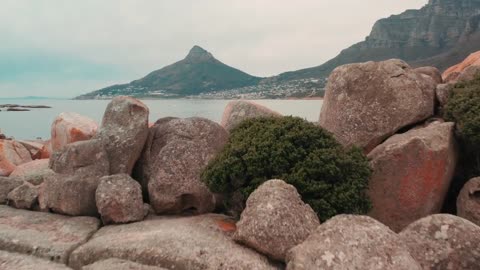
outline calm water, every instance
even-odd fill
[[[5,135],[14,137],[18,139],[32,139],[39,137],[47,140],[50,136],[50,126],[54,119],[59,113],[68,111],[75,112],[89,117],[100,123],[105,109],[109,101],[105,100],[90,100],[86,101],[68,100],[30,100],[0,99],[0,104],[41,105],[47,105],[52,107],[52,109],[32,109],[28,112],[12,112],[0,111],[0,128]],[[195,116],[204,117],[220,123],[224,108],[229,101],[227,100],[182,100],[146,100],[142,101],[150,108],[150,122],[154,122],[159,118],[168,116],[183,117],[190,117]],[[318,121],[322,100],[258,100],[257,102],[269,108],[279,112],[285,115],[290,115],[302,117],[310,121]]]

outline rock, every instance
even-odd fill
[[[457,198],[457,215],[474,223],[480,227],[480,176],[479,178],[475,178],[468,181],[464,186],[459,194]]]
[[[38,202],[38,188],[27,182],[14,189],[9,193],[7,198],[8,200],[8,204],[13,207],[19,209],[32,209]]]
[[[126,174],[120,174],[118,175],[106,176],[101,179],[96,191],[96,205],[100,214],[104,224],[117,223],[125,223],[139,221],[143,219],[145,215],[141,187],[139,183]]]
[[[236,101],[232,101],[228,103],[224,111],[223,116],[221,121],[221,125],[228,131],[232,130],[235,127],[241,122],[246,119],[259,117],[282,116],[279,113],[269,109],[266,107],[256,103],[249,101],[241,100]]]
[[[480,228],[469,221],[455,216],[444,214],[439,214],[426,217],[411,224],[402,231],[399,235],[409,248],[412,255],[420,264],[425,269],[436,269],[441,270],[445,269],[468,270],[478,269],[480,262]]]
[[[12,253],[4,251],[0,251],[0,269],[9,270],[9,269],[13,270],[72,270],[65,265],[56,263],[43,259],[38,258],[31,256],[16,253]]]
[[[457,79],[458,82],[467,82],[475,79],[480,76],[480,61],[478,66],[471,66],[467,68],[460,74],[459,75]]]
[[[442,75],[443,78],[445,82],[456,82],[459,76],[468,68],[472,66],[480,66],[480,51],[479,51],[469,55],[464,61],[458,64],[447,69]]]
[[[16,168],[19,165],[32,161],[30,154],[26,148],[21,144],[15,141],[11,140],[0,140],[0,176],[9,176]]]
[[[23,184],[23,183],[22,179],[15,177],[0,177],[0,204],[5,204],[7,201],[8,194],[13,190]]]
[[[398,232],[413,221],[440,211],[453,176],[457,161],[458,151],[454,135],[454,123],[433,122],[425,127],[413,129],[405,133],[395,135],[373,150],[368,156],[373,172],[372,176],[369,182],[369,194],[373,207],[369,215],[390,227],[394,231]]]
[[[451,84],[438,84],[435,91],[437,102],[438,100],[438,104],[442,109],[447,104],[450,94],[453,88],[453,85]]]
[[[40,159],[41,155],[41,151],[44,146],[44,144],[40,142],[36,141],[25,141],[19,140],[18,142],[22,144],[30,153],[31,157],[33,160],[38,159]]]
[[[228,134],[221,126],[209,120],[201,118],[190,118],[184,119],[166,118],[158,120],[152,128],[137,169],[143,188],[148,187],[148,193],[151,204],[157,214],[175,214],[187,211],[197,214],[211,212],[215,206],[214,196],[200,179],[200,174],[209,162],[223,147],[227,142]]]
[[[92,138],[96,133],[98,127],[97,123],[93,120],[84,116],[71,112],[64,112],[55,118],[51,128],[51,144],[53,152],[54,152],[59,150],[68,144],[75,142],[88,140]]]
[[[10,177],[17,177],[36,178],[40,178],[47,174],[52,172],[49,168],[49,160],[47,159],[41,159],[39,160],[34,160],[30,162],[25,163],[16,167],[16,168],[10,175]]]
[[[108,259],[91,264],[82,268],[82,270],[167,270],[164,268],[152,266],[148,266],[143,264],[139,264],[134,262],[123,260],[112,258],[113,259]]]
[[[77,269],[95,262],[110,258],[115,258],[127,260],[142,264],[173,269],[187,269],[191,270],[202,269],[280,269],[273,265],[263,256],[247,248],[237,244],[231,239],[231,232],[225,231],[223,225],[229,219],[224,215],[208,214],[191,217],[158,217],[140,222],[122,225],[108,226],[102,228],[91,238],[89,242],[74,251],[70,257],[69,263],[70,267]]]
[[[40,152],[40,156],[39,159],[49,159],[52,153],[53,153],[51,141],[50,140],[46,142],[45,143],[42,148]]]
[[[122,173],[131,174],[136,161],[140,156],[146,140],[148,136],[148,122],[149,110],[147,106],[138,100],[130,97],[121,96],[113,98],[107,107],[103,117],[102,125],[96,137],[102,141],[109,157],[110,165],[110,174],[118,174]]]
[[[330,75],[320,117],[320,125],[333,133],[339,142],[347,146],[356,145],[363,148],[367,153],[387,138],[402,128],[422,121],[433,115],[434,111],[435,83],[413,70],[403,61],[394,59],[382,62],[369,62],[358,64],[349,64],[336,68]]]
[[[414,71],[418,72],[418,73],[426,75],[432,78],[436,84],[442,84],[443,82],[442,75],[438,68],[430,66],[426,67],[423,67],[415,68]]]
[[[86,242],[89,238],[99,227],[99,220],[91,217],[69,217],[53,214],[14,209],[7,206],[0,206],[0,250],[32,255],[55,262],[66,263],[71,252],[80,245]]]
[[[366,216],[340,215],[332,218],[321,225],[301,244],[290,250],[287,254],[287,270],[333,269],[337,269],[402,270],[422,269],[409,252],[406,246],[397,235],[382,224],[375,220]]]
[[[245,210],[242,212],[240,221],[237,224],[237,229],[234,235],[234,239],[276,260],[284,261],[286,252],[290,249],[304,241],[320,224],[319,220],[316,214],[309,205],[303,202],[295,187],[286,183],[281,180],[269,180],[256,189],[249,197],[247,201]]]

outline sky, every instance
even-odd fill
[[[427,0],[299,0],[293,1],[271,0],[45,0],[0,0],[0,97],[44,96],[55,97],[71,97],[118,83],[126,83],[144,76],[150,72],[183,59],[194,45],[198,45],[210,52],[220,61],[253,75],[265,77],[285,72],[319,65],[336,56],[341,50],[365,39],[376,20],[400,13],[407,9],[417,9],[426,4]]]

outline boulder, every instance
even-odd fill
[[[286,183],[281,180],[269,180],[256,189],[249,197],[247,201],[245,210],[242,212],[240,220],[236,225],[237,229],[234,235],[235,240],[248,246],[276,260],[284,261],[286,252],[295,246],[303,242],[320,224],[319,220],[316,214],[309,205],[303,202],[295,187]]]
[[[144,218],[145,214],[141,187],[139,183],[126,174],[117,174],[119,175],[106,176],[100,179],[100,183],[96,190],[96,205],[100,214],[104,224],[117,223],[125,223],[139,221]]]
[[[453,88],[453,85],[451,84],[438,84],[435,91],[436,97],[439,107],[444,108],[447,103],[451,92]]]
[[[336,269],[401,270],[420,270],[421,268],[409,252],[406,246],[397,235],[382,224],[375,220],[366,216],[340,215],[330,219],[321,225],[301,244],[290,250],[287,254],[287,270]]]
[[[471,66],[467,68],[460,74],[459,75],[457,79],[458,82],[467,82],[475,79],[480,76],[480,61],[478,66]]]
[[[68,144],[75,142],[88,140],[92,138],[96,133],[98,127],[97,123],[93,120],[84,116],[71,112],[64,112],[56,117],[51,127],[51,145],[53,152],[60,150],[62,148]]]
[[[236,101],[232,101],[228,103],[224,111],[222,119],[221,124],[227,131],[231,130],[244,120],[251,118],[261,117],[278,116],[282,116],[279,113],[269,109],[266,107],[256,103],[249,101],[241,100]]]
[[[21,144],[13,140],[0,140],[0,176],[8,176],[15,170],[17,166],[32,161],[30,154],[26,148]]]
[[[235,243],[231,237],[231,232],[224,230],[222,225],[230,218],[222,215],[209,214],[200,216],[184,217],[159,217],[135,223],[103,227],[85,244],[74,251],[70,256],[69,265],[75,269],[79,269],[83,266],[107,259],[114,258],[132,261],[142,264],[173,269],[187,269],[191,270],[200,269],[279,269],[266,258],[252,250]]]
[[[480,227],[480,176],[479,178],[475,178],[468,181],[464,186],[459,194],[457,198],[457,215],[474,223]]]
[[[426,75],[433,79],[436,84],[442,84],[443,82],[442,74],[441,73],[438,68],[430,66],[426,66],[428,67],[423,67],[415,68],[414,71],[418,72],[418,73]]]
[[[96,262],[87,266],[83,266],[82,270],[167,270],[164,268],[152,266],[149,266],[125,260],[118,259],[112,258],[113,259],[108,259],[101,261]]]
[[[31,157],[33,160],[38,159],[41,157],[41,151],[45,144],[39,141],[25,141],[19,140],[18,142],[22,144],[30,153]]]
[[[14,209],[7,206],[0,206],[0,250],[32,255],[37,257],[46,259],[54,262],[67,263],[70,253],[76,248],[87,241],[92,234],[99,228],[99,220],[91,217],[69,217],[53,214]]]
[[[411,254],[424,269],[432,269],[445,270],[449,269],[464,270],[468,270],[478,269],[480,262],[480,228],[469,221],[455,216],[444,214],[439,214],[426,217],[411,224],[402,231],[399,235],[409,249]]]
[[[9,270],[68,270],[72,269],[66,266],[67,265],[55,263],[48,260],[42,259],[27,255],[15,253],[12,253],[4,251],[0,251],[0,269]]]
[[[13,207],[19,209],[32,209],[38,202],[38,188],[35,186],[27,182],[26,182],[16,188],[9,193],[7,198],[8,200],[8,204]]]
[[[376,146],[402,128],[422,121],[433,115],[434,111],[435,90],[436,84],[430,79],[424,77],[419,73],[410,68],[408,64],[400,60],[389,60],[381,62],[369,62],[358,64],[350,64],[338,67],[330,75],[322,108],[319,122],[321,126],[332,132],[339,142],[347,146],[356,145],[364,149],[367,154]]]
[[[49,140],[45,142],[45,143],[40,151],[40,155],[39,159],[49,159],[52,153],[53,153],[51,141]]]
[[[25,163],[16,167],[16,168],[10,175],[10,177],[22,177],[31,179],[38,178],[43,178],[43,176],[52,172],[49,168],[49,159],[42,159],[38,160],[34,160],[30,162]]]
[[[445,82],[453,82],[457,81],[458,77],[468,68],[472,66],[480,66],[480,51],[479,51],[469,55],[464,61],[458,64],[447,69],[442,75],[443,78]]]
[[[425,127],[416,128],[402,134],[394,135],[372,151],[368,156],[373,172],[372,176],[369,182],[369,194],[373,207],[369,215],[387,225],[393,230],[397,232],[412,222],[423,217],[440,212],[452,179],[457,161],[458,151],[454,135],[454,123],[433,122]]]
[[[189,118],[185,119],[171,118],[159,119],[151,129],[143,154],[137,168],[137,174],[144,188],[148,186],[148,193],[151,204],[157,214],[175,214],[187,211],[199,214],[214,211],[215,203],[214,196],[200,179],[201,173],[208,163],[223,147],[227,142],[228,134],[219,124],[203,118]]]
[[[6,204],[8,195],[11,191],[20,186],[23,184],[23,180],[19,178],[15,177],[0,177],[0,204]]]
[[[149,110],[147,106],[138,100],[130,97],[121,96],[113,98],[107,107],[103,117],[102,125],[96,137],[101,140],[106,150],[110,164],[110,174],[118,174],[122,173],[131,174],[134,166],[140,156],[146,140],[148,136],[148,122]]]

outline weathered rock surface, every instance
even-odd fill
[[[143,220],[145,214],[141,187],[139,183],[126,174],[115,175],[102,177],[96,191],[96,205],[100,214],[104,224],[117,223],[125,223]]]
[[[0,204],[5,204],[7,201],[7,197],[10,192],[16,188],[23,184],[23,183],[22,179],[14,177],[0,177]]]
[[[382,224],[375,220],[365,216],[343,215],[339,215],[327,221],[321,225],[308,237],[306,241],[290,250],[287,254],[287,270],[336,269],[403,270],[420,270],[421,268],[409,252],[406,246],[397,235]]]
[[[148,193],[151,204],[157,214],[169,213],[174,214],[186,211],[197,213],[204,213],[211,212],[215,206],[214,196],[200,179],[200,174],[209,162],[224,146],[228,138],[227,132],[218,124],[204,118],[189,118],[185,119],[171,118],[165,118],[157,121],[152,128],[137,169],[137,179],[141,179],[143,188],[148,187]]]
[[[474,223],[480,227],[480,178],[475,178],[470,180],[465,184],[457,198],[457,215]]]
[[[76,269],[95,262],[110,258],[115,258],[133,261],[143,264],[173,269],[187,269],[191,270],[202,269],[280,269],[273,265],[263,256],[247,248],[237,244],[231,239],[231,233],[224,231],[225,227],[230,228],[233,224],[227,226],[223,225],[228,222],[228,218],[221,215],[209,214],[191,217],[161,217],[136,223],[103,227],[95,234],[89,242],[74,251],[70,258],[69,265]]]
[[[70,270],[72,269],[63,264],[55,263],[48,260],[38,258],[22,254],[6,252],[7,251],[0,251],[0,269],[5,270]]]
[[[98,127],[97,123],[93,120],[84,116],[71,112],[63,112],[55,118],[51,128],[51,145],[53,151],[57,151],[68,144],[79,141],[83,141],[91,139],[96,133]]]
[[[429,66],[430,67],[420,67],[413,70],[419,73],[426,75],[432,78],[436,84],[440,84],[443,83],[442,75],[438,68]]]
[[[101,140],[107,152],[110,165],[110,174],[118,174],[122,173],[131,174],[133,167],[140,156],[146,140],[148,136],[148,122],[149,110],[147,106],[140,101],[130,97],[121,96],[113,98],[107,107],[103,117],[102,125],[96,137]]]
[[[435,89],[435,83],[412,69],[404,61],[393,59],[382,62],[370,62],[346,65],[336,68],[330,75],[320,117],[320,125],[330,131],[344,146],[356,145],[364,148],[365,152],[369,152],[385,139],[404,127],[421,121],[433,115],[434,111]]]
[[[40,152],[40,159],[49,159],[52,153],[53,153],[51,141],[49,140],[47,141],[46,141]]]
[[[44,143],[39,141],[25,141],[19,140],[18,142],[22,144],[30,153],[31,157],[33,160],[42,158],[41,157],[41,151],[44,146]]]
[[[447,103],[451,92],[453,88],[453,85],[449,84],[438,84],[435,91],[437,102],[438,100],[438,105],[443,108]]]
[[[455,216],[443,214],[439,214],[423,218],[411,224],[406,228],[399,235],[409,248],[412,255],[421,265],[425,269],[436,269],[441,270],[445,269],[468,270],[478,269],[480,262],[480,228],[469,221]]]
[[[0,206],[0,250],[32,255],[55,262],[66,263],[71,252],[77,247],[85,242],[99,227],[99,219],[88,217],[69,217],[53,214],[14,209],[7,206]]]
[[[129,261],[125,260],[117,259],[113,258],[111,259],[107,259],[102,261],[96,262],[90,265],[82,267],[82,270],[166,270],[165,268],[150,266]]]
[[[370,213],[372,217],[387,225],[393,230],[398,232],[412,222],[421,218],[440,211],[453,176],[458,156],[454,133],[454,123],[433,122],[427,126],[411,130],[405,133],[393,136],[376,148],[368,155],[373,171],[369,184],[369,194],[373,207]]]
[[[303,242],[320,224],[319,220],[316,214],[309,205],[303,202],[295,187],[286,183],[281,180],[269,180],[256,189],[249,197],[246,203],[246,208],[242,213],[240,221],[237,224],[237,229],[234,235],[234,239],[276,260],[284,261],[286,252],[295,246]]]
[[[0,140],[0,176],[8,176],[15,170],[17,166],[32,161],[30,154],[26,148],[21,144],[15,141],[11,140]]]
[[[282,116],[279,113],[269,109],[266,107],[256,103],[249,101],[240,100],[236,101],[232,101],[228,103],[224,111],[222,119],[221,124],[227,131],[231,130],[244,120],[251,118],[261,117],[278,116]]]
[[[32,184],[26,182],[21,185],[13,190],[9,193],[7,198],[8,200],[8,204],[13,207],[19,209],[32,209],[38,202],[38,188]]]
[[[44,175],[44,174],[49,172],[49,159],[42,159],[38,160],[34,160],[20,165],[16,167],[14,171],[10,174],[10,177],[32,177]]]
[[[480,66],[480,51],[477,51],[477,52],[470,54],[465,60],[460,63],[449,68],[444,72],[442,76],[445,82],[456,82],[461,74],[469,68],[471,67]]]

